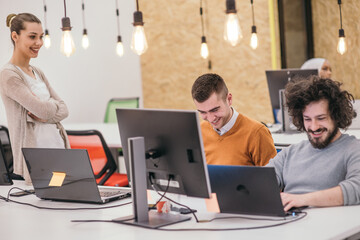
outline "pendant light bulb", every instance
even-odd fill
[[[252,26],[252,32],[251,36],[250,43],[251,48],[255,50],[258,46],[258,39],[257,35],[256,26]]]
[[[116,52],[118,56],[122,57],[124,54],[124,49],[123,44],[121,40],[121,36],[118,36],[118,39],[116,47]]]
[[[343,29],[339,29],[339,40],[337,46],[337,52],[342,55],[347,51],[347,44],[346,44],[344,31]]]
[[[61,47],[61,51],[65,56],[70,57],[75,51],[75,46],[71,33],[70,18],[66,17],[62,18],[62,29],[63,33],[62,34]]]
[[[51,38],[50,38],[48,30],[46,28],[45,33],[44,40],[44,44],[45,48],[48,48],[46,49],[50,48],[51,44]]]
[[[236,46],[240,41],[243,36],[242,37],[242,32],[240,26],[238,17],[236,13],[237,12],[235,8],[235,0],[226,0],[226,9],[227,7],[226,13],[226,17],[224,31],[224,40],[228,42],[233,46]]]
[[[141,55],[146,52],[146,51],[148,47],[144,29],[143,26],[144,25],[142,17],[142,12],[138,11],[134,12],[134,24],[133,22],[134,27],[132,35],[131,48],[136,54]]]
[[[87,49],[89,46],[89,39],[87,34],[87,30],[85,28],[83,31],[82,43],[82,47],[85,49]]]
[[[203,59],[207,59],[209,55],[209,50],[207,45],[206,38],[207,37],[203,36],[202,35],[200,54]]]

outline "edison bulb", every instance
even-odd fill
[[[62,36],[61,47],[61,51],[65,56],[70,57],[75,51],[75,46],[71,33],[72,32],[68,30],[64,30],[66,31],[63,31]]]
[[[44,38],[44,44],[45,48],[48,48],[46,49],[50,48],[51,44],[51,40],[49,35],[47,33]]]
[[[205,59],[209,56],[209,52],[208,48],[207,43],[202,43],[201,46],[200,54],[203,59]]]
[[[345,37],[339,37],[339,39],[337,47],[337,52],[342,55],[347,51],[347,47],[345,39]]]
[[[124,49],[123,45],[121,41],[118,41],[116,47],[116,51],[117,55],[121,57],[122,56],[124,55]]]
[[[253,33],[251,34],[250,45],[252,49],[256,49],[258,46],[258,39],[256,31],[255,33]]]
[[[138,25],[134,26],[132,37],[131,48],[136,54],[140,55],[144,53],[147,49],[148,47],[146,38],[143,26],[141,25]]]
[[[226,18],[224,32],[224,37],[225,41],[229,42],[232,46],[236,46],[240,41],[243,36],[242,37],[242,32],[240,26],[238,16],[237,17],[236,13],[228,13],[227,15],[226,13]]]
[[[89,47],[89,39],[87,35],[88,34],[83,34],[82,41],[82,46],[85,50],[86,49]]]

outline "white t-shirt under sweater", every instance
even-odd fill
[[[34,127],[34,131],[36,138],[36,146],[40,148],[65,148],[65,144],[60,134],[59,130],[55,124],[44,123],[36,121]],[[44,101],[48,101],[50,97],[50,94],[45,84],[34,70],[33,72],[36,79],[33,78],[24,72],[18,67],[17,67],[24,75],[27,84],[30,88],[33,94],[37,96],[40,100]]]

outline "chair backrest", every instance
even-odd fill
[[[13,173],[13,158],[11,145],[10,141],[8,128],[4,126],[0,125],[0,139],[3,150],[4,155],[4,159],[6,163],[8,169],[10,173]]]
[[[70,144],[71,148],[76,149],[87,149],[93,169],[95,177],[99,185],[103,185],[117,169],[117,165],[105,140],[100,132],[96,130],[81,130],[75,131],[71,130],[67,130],[68,137]]]
[[[13,184],[12,179],[10,173],[8,169],[7,163],[4,157],[4,153],[3,148],[0,140],[0,185],[11,185]]]
[[[134,97],[132,98],[114,98],[110,99],[107,105],[104,121],[106,123],[116,123],[117,121],[115,108],[139,108],[139,97]]]

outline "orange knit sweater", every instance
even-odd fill
[[[221,137],[213,128],[208,121],[201,122],[201,127],[207,164],[226,165],[247,165],[264,166],[276,155],[276,151],[270,131],[262,124],[239,113],[239,115],[233,127]]]

